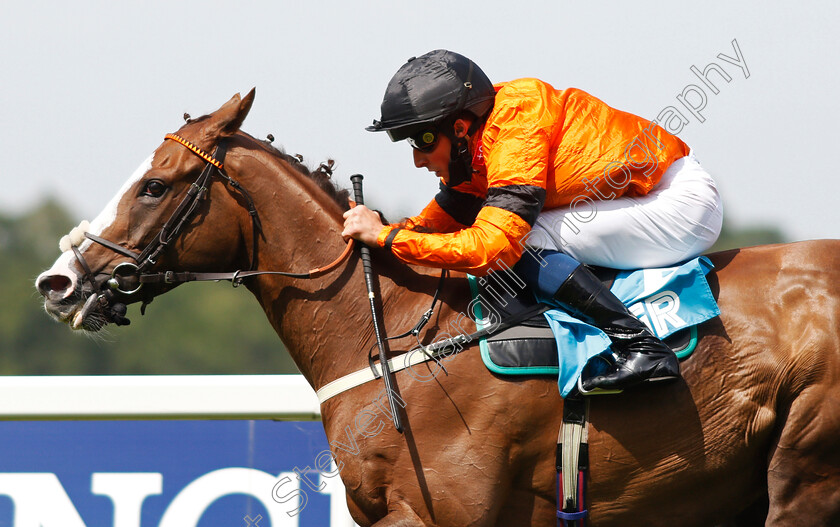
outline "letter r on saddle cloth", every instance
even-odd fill
[[[618,272],[610,290],[636,316],[647,325],[655,336],[661,339],[715,317],[721,314],[704,275],[714,267],[706,257],[698,257],[672,267]],[[599,367],[606,366],[606,362],[592,359],[599,356],[610,356],[611,340],[603,331],[577,318],[565,310],[554,308],[544,314],[554,334],[558,351],[559,374],[558,383],[561,394],[566,397],[573,391],[588,364],[587,375],[596,375]],[[540,253],[541,262],[526,253],[514,269],[531,288],[537,300],[556,305],[551,296],[578,265],[577,261],[561,253],[545,250]]]

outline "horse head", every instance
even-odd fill
[[[837,438],[840,434],[840,354],[836,320],[840,320],[840,241],[814,241],[741,250],[709,256],[715,267],[711,285],[722,315],[698,328],[698,347],[683,369],[684,382],[591,403],[587,446],[592,477],[586,486],[592,523],[607,525],[674,523],[712,525],[740,513],[738,520],[771,525],[838,525],[840,472]],[[250,271],[247,284],[309,383],[316,391],[346,376],[370,371],[375,339],[359,256],[349,256],[337,272],[322,275],[314,265],[330,261],[346,248],[340,234],[348,197],[325,177],[312,177],[293,159],[238,130],[253,101],[253,91],[243,98],[236,96],[214,113],[189,122],[162,142],[92,223],[78,227],[61,241],[62,256],[36,281],[49,314],[77,329],[96,330],[108,323],[124,323],[125,304],[147,301],[181,282],[176,276],[236,269],[312,269],[305,280],[285,272]],[[383,393],[380,383],[366,382],[322,402],[322,419],[358,524],[513,525],[547,524],[557,520],[555,455],[563,405],[555,379],[533,375],[512,382],[484,365],[475,339],[463,353],[450,354],[444,375],[414,376],[410,367],[396,374],[396,392],[404,402],[405,434],[376,423]],[[411,328],[436,293],[437,276],[403,266],[386,252],[373,253],[384,328]],[[424,350],[440,330],[467,335],[461,327],[469,312],[467,279],[455,277],[441,293],[439,307],[423,316],[431,326],[392,336],[393,349]],[[469,481],[474,500],[463,500],[463,481]]]
[[[242,207],[252,199],[223,169],[223,146],[237,133],[253,102],[255,91],[251,90],[243,99],[237,94],[214,113],[189,121],[174,134],[167,135],[162,144],[145,160],[92,222],[84,222],[60,241],[61,255],[51,267],[37,278],[36,287],[44,298],[46,311],[57,320],[67,323],[74,329],[96,331],[108,323],[127,324],[125,305],[140,301],[147,303],[154,297],[178,285],[169,279],[146,283],[141,281],[141,274],[165,269],[171,272],[182,270],[199,271],[226,266],[241,269],[249,264],[242,261],[249,250],[244,247],[259,228],[259,218]]]

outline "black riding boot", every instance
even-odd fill
[[[625,389],[644,382],[677,380],[680,376],[678,360],[673,351],[658,338],[615,297],[589,269],[580,264],[554,294],[554,300],[584,321],[597,327],[606,333],[612,341],[612,349],[617,354],[616,369],[606,374],[582,381],[582,389],[587,392],[596,389]]]

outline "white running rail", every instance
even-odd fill
[[[206,419],[235,419],[320,420],[320,407],[315,393],[301,375],[148,375],[110,376],[0,376],[0,419],[7,420]]]

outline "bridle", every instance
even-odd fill
[[[225,173],[223,164],[227,145],[224,139],[219,142],[212,154],[175,134],[167,134],[164,139],[179,143],[207,162],[200,174],[159,232],[141,252],[137,253],[102,237],[85,232],[84,236],[92,241],[133,260],[116,265],[106,283],[108,287],[100,293],[95,292],[98,288],[94,275],[81,252],[75,244],[70,244],[73,252],[86,274],[80,280],[90,282],[94,290],[77,316],[83,322],[86,315],[98,304],[108,319],[119,325],[129,324],[125,304],[117,302],[117,294],[136,295],[146,283],[176,284],[191,281],[207,281],[230,280],[235,288],[246,278],[258,275],[276,275],[301,279],[312,279],[332,271],[348,258],[354,247],[354,240],[350,239],[341,255],[328,265],[301,273],[255,270],[258,238],[262,228],[254,201],[246,189]],[[219,176],[246,200],[253,227],[253,246],[250,270],[246,271],[212,273],[180,272],[168,271],[152,273],[144,272],[156,263],[160,255],[177,237],[191,220],[202,201],[206,198],[208,189],[214,175]],[[384,341],[399,339],[412,335],[417,339],[426,356],[432,358],[419,341],[419,333],[432,316],[447,274],[446,270],[442,270],[437,288],[432,299],[431,305],[413,328],[406,332],[386,339],[377,338],[377,346],[382,347]],[[135,289],[124,290],[120,279],[126,275],[137,277],[139,284]],[[370,349],[369,354],[369,366],[374,378],[382,375],[377,370]],[[152,299],[144,297],[141,313]],[[395,418],[397,429],[402,432],[399,420]],[[356,199],[361,203],[361,193],[359,188]],[[388,360],[381,352],[380,362]],[[392,403],[392,411],[396,417],[396,409]],[[373,311],[374,322],[376,326],[376,315]]]
[[[258,213],[251,195],[236,181],[229,177],[223,170],[227,144],[221,140],[213,153],[209,154],[192,143],[174,134],[166,134],[165,139],[178,142],[206,161],[206,165],[194,183],[192,183],[187,193],[158,233],[141,252],[137,253],[108,240],[90,233],[84,233],[87,238],[115,252],[133,259],[135,263],[125,262],[119,265],[133,267],[133,274],[142,275],[143,271],[155,265],[160,255],[190,221],[201,203],[205,198],[213,176],[217,175],[224,180],[247,201],[249,213],[252,219],[253,235],[253,247],[251,269],[256,265],[256,243],[262,228]]]
[[[141,252],[137,253],[109,240],[88,232],[83,233],[90,240],[134,261],[116,264],[107,283],[108,289],[98,295],[94,295],[86,302],[83,312],[89,311],[93,306],[93,297],[118,326],[129,322],[123,317],[126,306],[115,304],[116,293],[128,296],[139,293],[144,284],[153,283],[176,284],[191,281],[210,281],[229,280],[235,288],[246,278],[258,275],[276,275],[302,279],[318,278],[336,268],[351,254],[354,244],[352,238],[340,256],[328,265],[312,269],[303,273],[256,270],[258,240],[262,227],[254,201],[249,192],[223,170],[227,145],[224,139],[218,143],[211,155],[191,142],[175,134],[167,134],[164,139],[178,142],[206,162],[202,171],[159,232]],[[156,264],[161,254],[177,237],[193,218],[199,206],[206,197],[213,176],[218,176],[245,200],[252,223],[252,256],[249,270],[245,271],[210,273],[164,271],[152,273],[144,272]],[[73,244],[72,250],[86,274],[81,280],[90,282],[96,292],[97,286],[94,275],[79,249]],[[124,289],[123,279],[134,276],[137,281],[134,288]],[[144,299],[144,307],[151,299]]]

